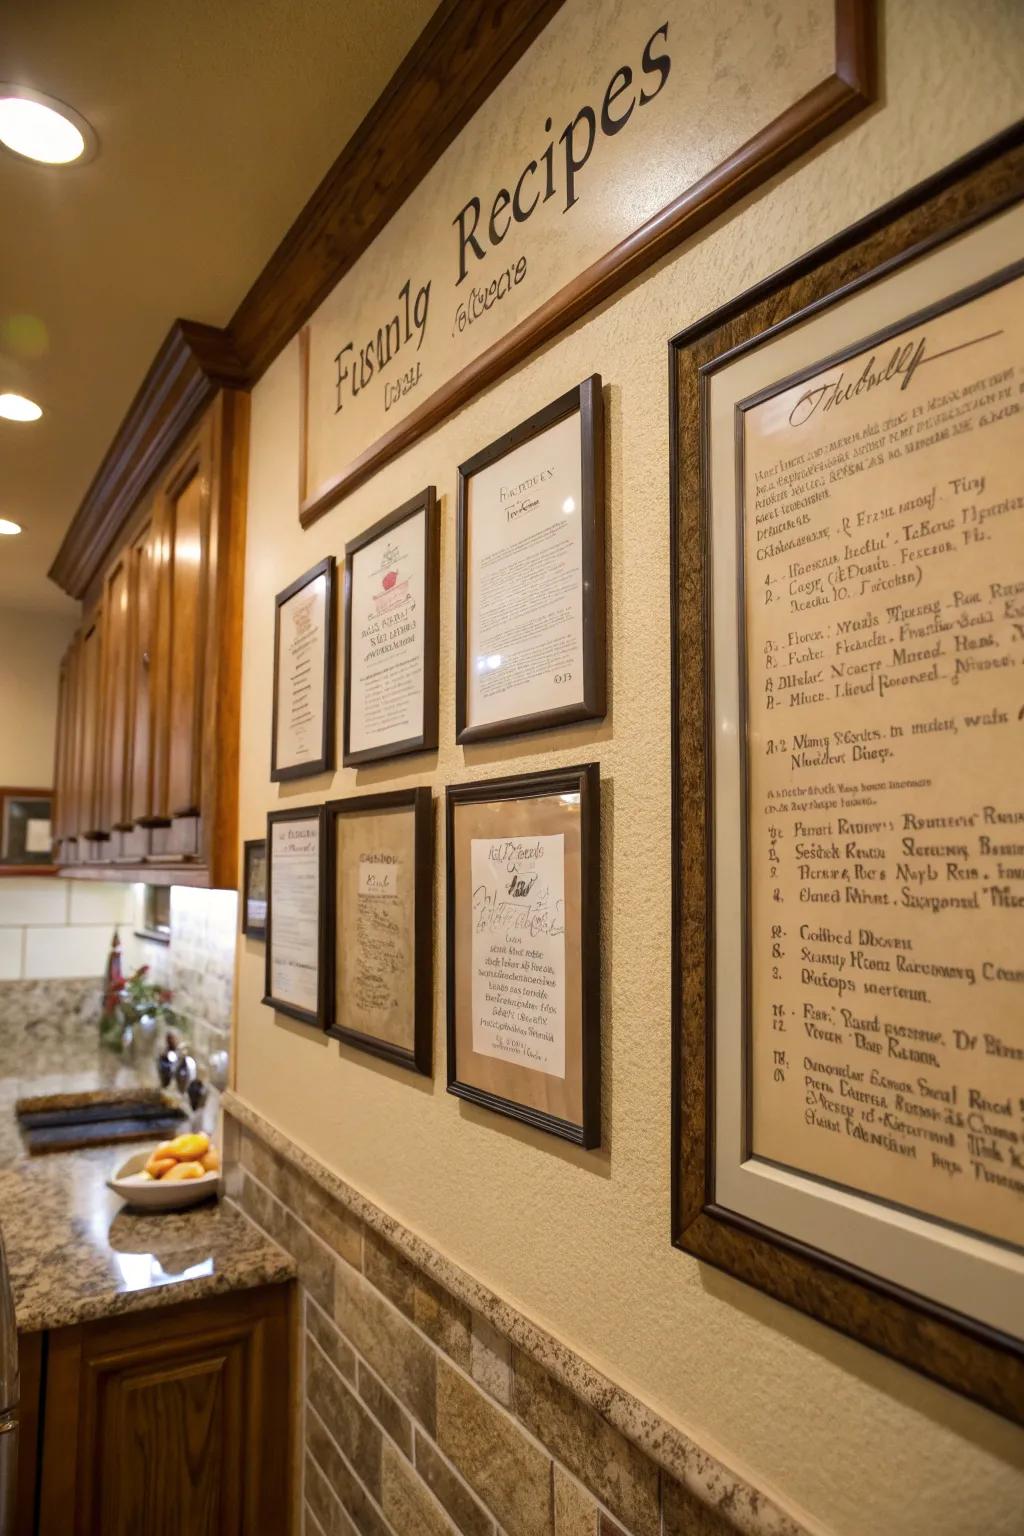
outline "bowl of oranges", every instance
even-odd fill
[[[170,1141],[160,1143],[155,1149],[134,1154],[119,1167],[108,1182],[108,1187],[133,1206],[149,1210],[181,1210],[219,1194],[221,1177],[219,1152],[204,1132],[183,1134]]]

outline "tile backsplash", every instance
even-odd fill
[[[180,1018],[180,1031],[190,1045],[204,1076],[211,1052],[228,1048],[233,1004],[238,897],[234,891],[171,888],[171,936],[169,945],[143,939],[137,941],[142,953],[137,963],[149,964],[152,974],[174,993],[173,1008]],[[138,886],[137,897],[141,911],[143,887]]]
[[[125,976],[141,964],[149,965],[151,975],[174,993],[173,1007],[179,1018],[179,1033],[188,1043],[205,1078],[211,1052],[229,1048],[233,1001],[238,898],[234,891],[171,888],[171,940],[166,944],[142,936],[144,886],[68,880],[50,877],[0,879],[0,1036],[7,1016],[19,1029],[27,1016],[45,1022],[53,1035],[48,1052],[54,1059],[75,1048],[82,1034],[95,1030],[101,1006],[101,985],[115,927],[120,933]],[[4,1036],[7,1052],[14,1051],[20,1034]]]
[[[89,882],[36,876],[0,878],[0,981],[101,977],[104,972],[113,930],[119,926],[123,936],[130,935],[136,906],[131,885],[114,882]],[[125,964],[135,958],[136,951],[129,945]]]

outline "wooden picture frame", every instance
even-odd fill
[[[438,743],[438,702],[440,595],[440,517],[435,486],[430,485],[347,543],[345,550],[343,627],[344,641],[343,761],[345,767],[384,760],[419,752],[436,750]],[[411,583],[398,568],[386,571],[381,583],[392,581],[393,587],[373,595],[377,609],[389,601],[389,593],[406,588],[405,603],[416,603],[416,593],[407,589],[419,585],[418,574],[422,570],[422,612],[417,621],[422,637],[422,708],[412,733],[376,744],[353,748],[353,709],[358,681],[353,679],[353,649],[352,637],[357,559],[362,555],[373,561],[376,544],[381,544],[381,560],[393,553],[395,567],[407,563],[416,569]],[[393,539],[406,524],[419,517],[423,520],[423,548],[403,550]]]
[[[602,379],[596,373],[553,401],[459,466],[457,508],[457,575],[456,738],[459,743],[523,734],[606,716],[605,463]],[[472,486],[474,478],[531,445],[544,437],[547,445],[555,429],[577,417],[579,422],[580,568],[578,595],[581,628],[579,653],[562,674],[555,672],[559,685],[572,685],[574,700],[563,705],[555,703],[510,716],[473,721],[468,698],[472,675],[470,630],[474,621],[475,601],[471,586]],[[542,467],[516,486],[516,490],[553,472]],[[536,509],[537,500],[507,511],[508,518]],[[516,619],[509,618],[512,640],[528,646],[531,638],[516,635]],[[568,444],[558,443],[550,457],[563,457],[568,468]],[[570,496],[559,510],[575,512]],[[544,555],[533,555],[541,562],[552,553],[550,543]],[[501,654],[486,659],[501,668]]]
[[[423,786],[332,800],[325,805],[327,845],[327,949],[326,1032],[349,1045],[428,1077],[432,1075],[433,1011],[433,943],[434,803],[431,788]],[[343,1022],[350,1015],[339,1003],[339,992],[346,982],[340,952],[344,935],[358,947],[362,904],[367,898],[378,904],[376,912],[366,914],[370,922],[376,918],[381,899],[388,901],[388,924],[405,925],[406,958],[412,973],[392,984],[388,1006],[409,1011],[401,1026],[408,1043],[386,1038],[387,1025],[381,1020],[378,1033]],[[370,860],[356,860],[363,865],[394,860],[401,880],[401,863],[412,864],[411,909],[395,910],[402,893],[383,898],[361,888],[362,868],[358,871],[353,892],[357,915],[346,917],[339,887],[348,872],[345,867],[344,828],[370,818],[373,839],[363,847],[373,849]],[[379,1012],[379,989],[389,984],[373,969],[367,979],[367,990],[376,992]],[[397,825],[403,815],[412,825],[403,831]],[[351,1013],[360,1011],[353,999]],[[375,1010],[365,1006],[366,1015]]]
[[[913,295],[901,323],[855,329],[842,347],[821,353],[817,369],[840,368],[843,358],[877,345],[884,364],[886,339],[1010,280],[1013,271],[996,260],[995,277],[962,288],[952,282],[945,305],[925,307],[916,285],[943,280],[942,257],[958,236],[957,252],[1024,201],[1024,124],[1017,125],[675,337],[669,344],[673,611],[673,1244],[1017,1422],[1024,1422],[1024,1342],[981,1313],[996,1310],[996,1282],[972,1293],[968,1308],[936,1298],[948,1279],[957,1242],[981,1263],[990,1250],[1004,1298],[1019,1259],[999,1240],[961,1239],[954,1224],[882,1195],[859,1197],[863,1186],[802,1177],[792,1164],[768,1164],[767,1181],[799,1184],[805,1198],[832,1207],[813,1242],[738,1208],[742,1202],[721,1192],[756,1164],[751,1129],[750,884],[731,927],[716,903],[716,884],[723,856],[716,810],[717,755],[727,758],[716,721],[729,707],[715,692],[721,669],[714,656],[724,623],[714,593],[736,584],[715,539],[743,548],[742,496],[731,520],[726,496],[715,520],[711,486],[741,472],[742,460],[724,425],[730,394],[715,378],[780,342],[791,347],[769,399],[813,373],[792,363],[819,317],[841,332],[872,306],[901,303],[904,292]],[[719,1051],[719,1005],[724,963],[733,969],[743,1004],[744,1043],[729,1066]],[[733,841],[748,868],[751,833],[747,736],[743,717],[735,728],[740,807],[724,803],[724,816],[745,829]],[[897,1263],[882,1238],[903,1225],[911,1241],[930,1241],[931,1270],[919,1263],[914,1287],[882,1270]],[[730,1112],[746,1130],[736,1153],[722,1138],[723,1099],[734,1081],[742,1085]],[[852,1221],[888,1223],[873,1243],[850,1255]],[[722,685],[746,699],[749,653],[740,624],[740,676]],[[745,603],[741,553],[737,558],[737,613],[751,612]],[[760,397],[751,392],[733,407],[733,422]],[[992,234],[990,242],[1011,256],[1007,238]],[[885,287],[912,268],[906,287]]]
[[[241,932],[249,938],[266,940],[266,912],[268,885],[267,880],[266,855],[267,844],[265,838],[245,840],[243,846],[243,882],[241,912]],[[264,894],[262,898],[253,896],[253,871],[261,857],[263,862],[263,874]],[[263,907],[263,922],[250,914],[250,902],[261,900]]]
[[[266,838],[267,904],[265,935],[265,984],[262,1002],[277,1012],[319,1029],[324,1027],[325,1020],[327,969],[327,910],[326,893],[327,847],[324,808],[321,804],[277,810],[268,813]],[[316,848],[313,856],[317,886],[316,911],[310,920],[314,931],[311,944],[315,949],[316,976],[311,999],[313,1006],[305,1006],[282,994],[282,989],[275,990],[274,975],[275,967],[274,860],[275,828],[313,823],[316,829]],[[294,914],[289,912],[289,923],[294,925]]]
[[[0,876],[43,875],[57,872],[53,857],[52,823],[54,794],[53,788],[31,788],[6,786],[0,788]],[[34,850],[27,845],[32,840],[31,825],[45,821],[51,832],[45,849]],[[45,804],[50,811],[47,817],[31,814],[29,808],[39,808]]]
[[[449,786],[446,792],[447,862],[447,1088],[453,1095],[589,1149],[601,1141],[600,892],[600,765],[589,764]],[[475,936],[488,931],[472,912],[491,909],[498,946],[480,952],[485,976],[499,970],[498,983],[503,992],[508,967],[520,968],[521,954],[508,959],[508,936],[522,933],[523,915],[501,910],[532,894],[535,906],[527,910],[537,954],[527,958],[531,976],[557,973],[557,949],[549,955],[543,934],[549,913],[558,919],[550,934],[562,936],[562,1030],[542,1039],[533,1034],[539,1010],[531,1005],[532,1021],[519,1040],[532,1036],[548,1063],[535,1069],[498,1054],[499,1031],[516,1032],[505,1002],[491,1003],[491,984],[485,980],[485,998],[497,1023],[479,1017],[473,995],[481,969],[473,960]],[[502,875],[480,883],[504,894],[500,909],[485,888],[479,896],[478,873],[501,854]],[[524,892],[542,868],[536,855],[561,857],[551,876]],[[500,845],[528,838],[541,840],[527,845],[525,863],[513,847],[513,868]],[[545,997],[541,1014],[557,1010],[557,991]],[[513,1040],[511,1051],[522,1057],[524,1047]]]
[[[274,654],[271,760],[270,779],[275,782],[288,782],[333,770],[335,758],[335,703],[336,621],[335,559],[331,554],[306,571],[275,597]],[[324,581],[322,687],[316,690],[320,712],[320,731],[311,731],[307,749],[311,755],[300,760],[279,764],[279,726],[281,722],[281,677],[280,654],[282,635],[282,610],[321,577]]]

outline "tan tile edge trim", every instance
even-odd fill
[[[323,1165],[230,1088],[222,1094],[222,1109],[384,1237],[410,1260],[538,1362],[582,1401],[589,1405],[706,1506],[727,1517],[744,1536],[811,1536],[819,1528],[789,1512],[689,1437],[580,1357]]]

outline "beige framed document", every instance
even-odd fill
[[[275,610],[271,780],[284,782],[328,771],[334,767],[335,631],[335,558],[330,555],[299,577],[275,597]]]
[[[344,586],[344,672],[343,763],[347,767],[437,748],[440,578],[440,520],[435,487],[429,486],[346,544]]]
[[[675,1236],[679,1244],[1012,1417],[1024,1418],[1024,799],[1024,474],[1021,469],[1024,345],[1024,154],[1015,131],[672,342],[677,1035]]]
[[[326,844],[323,806],[316,805],[268,813],[266,839],[265,990],[262,1002],[278,1012],[322,1029],[324,1022],[326,989],[325,948],[325,880]]]
[[[456,731],[459,742],[523,733],[602,716],[606,713],[603,400],[600,376],[593,374],[459,467],[458,520]]]
[[[433,997],[433,800],[430,788],[420,787],[333,800],[326,805],[328,918],[327,1032],[351,1045],[429,1076],[432,1071]]]
[[[600,1144],[599,765],[590,765],[450,786],[447,791],[448,1092],[588,1148]]]

